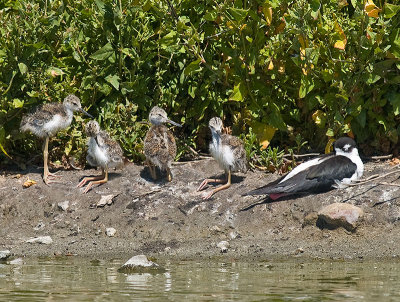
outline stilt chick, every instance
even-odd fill
[[[85,177],[76,187],[83,187],[88,181],[89,183],[83,192],[86,193],[91,189],[93,185],[106,183],[108,180],[108,169],[122,165],[123,161],[123,152],[119,144],[109,136],[107,132],[100,130],[100,126],[96,121],[92,120],[86,124],[85,131],[86,135],[90,137],[88,144],[88,153],[86,159],[91,166],[97,167],[101,167],[103,175],[95,177]]]
[[[225,184],[211,191],[202,198],[205,199],[209,199],[214,194],[221,190],[229,188],[231,185],[231,173],[237,171],[247,172],[247,162],[246,153],[242,141],[237,137],[227,134],[221,134],[223,125],[221,118],[215,117],[209,120],[209,125],[212,135],[212,140],[210,144],[210,152],[211,154],[225,172],[226,178],[225,180],[221,179],[205,179],[201,184],[197,190],[199,191],[205,188],[209,182],[221,183],[225,183]]]
[[[146,163],[149,167],[150,173],[153,180],[157,180],[155,165],[161,170],[167,172],[167,180],[172,181],[171,164],[176,155],[176,143],[173,135],[163,123],[169,123],[176,126],[181,127],[181,125],[168,119],[166,112],[159,107],[155,106],[150,112],[149,119],[152,125],[148,131],[144,140],[144,151],[146,158]]]
[[[61,176],[49,172],[48,165],[48,150],[49,138],[55,135],[60,130],[67,128],[71,124],[74,112],[77,111],[81,112],[92,118],[92,116],[82,109],[79,98],[74,95],[69,95],[64,99],[63,103],[51,103],[40,106],[32,113],[24,116],[21,122],[20,129],[22,132],[29,131],[35,135],[45,140],[43,149],[44,165],[44,172],[43,179],[46,184],[55,183],[54,179]]]

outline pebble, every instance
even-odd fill
[[[67,211],[69,207],[69,201],[65,200],[67,201],[59,202],[58,204],[58,208],[63,211]]]
[[[8,250],[4,250],[0,251],[0,261],[2,260],[6,260],[11,254],[12,253]]]
[[[105,195],[101,196],[101,197],[100,201],[95,205],[98,207],[104,207],[106,205],[111,205],[113,202],[113,198],[117,195],[111,194],[109,195]]]
[[[325,207],[319,211],[318,215],[318,219],[317,223],[322,227],[333,228],[342,227],[349,231],[354,231],[357,227],[359,222],[364,214],[362,209],[356,206],[350,204],[344,203],[334,203]]]
[[[26,241],[28,243],[36,243],[49,245],[50,244],[53,242],[52,238],[49,236],[42,236],[34,238],[33,238]]]
[[[241,236],[238,232],[234,231],[231,231],[229,234],[229,238],[232,239],[242,238],[241,237]]]
[[[33,229],[36,231],[42,230],[45,226],[45,225],[42,221],[38,223]]]
[[[152,273],[161,273],[165,272],[165,269],[152,261],[148,259],[146,255],[137,255],[132,257],[122,266],[122,267],[118,269],[118,272],[127,273],[145,273],[143,272]]]
[[[218,243],[217,246],[219,248],[220,248],[221,253],[225,253],[227,252],[230,245],[228,241],[222,241]]]
[[[14,265],[20,265],[24,264],[24,262],[22,258],[17,258],[15,259],[10,261],[9,264]]]
[[[111,227],[112,228],[106,228],[106,235],[110,237],[113,237],[116,233],[116,229]]]

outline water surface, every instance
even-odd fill
[[[294,301],[400,301],[400,262],[345,262],[313,261],[301,262],[293,260],[285,262],[227,262],[205,261],[158,262],[168,270],[162,274],[136,274],[128,275],[116,272],[126,259],[107,261],[72,257],[60,259],[23,259],[23,263],[15,264],[0,264],[0,301]]]

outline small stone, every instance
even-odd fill
[[[318,219],[317,224],[321,227],[325,227],[333,229],[338,227],[342,227],[349,231],[354,231],[357,227],[359,222],[364,214],[362,209],[356,206],[350,204],[342,203],[333,203],[320,210],[318,214]]]
[[[230,245],[228,241],[222,241],[218,243],[217,246],[219,248],[220,248],[221,253],[225,253],[227,252]]]
[[[53,242],[52,238],[49,236],[42,236],[34,238],[33,238],[26,241],[28,243],[36,243],[49,245],[50,244]]]
[[[67,199],[66,201],[60,202],[58,204],[58,208],[63,211],[67,211],[69,207],[69,202]]]
[[[22,258],[16,258],[18,259],[11,260],[9,263],[9,264],[14,265],[20,265],[24,264],[24,262]]]
[[[229,234],[229,238],[232,239],[242,238],[241,237],[241,236],[238,232],[234,231],[231,231]]]
[[[118,272],[127,273],[161,273],[165,272],[165,269],[161,267],[157,264],[149,260],[146,255],[138,255],[130,258],[122,267],[118,269]]]
[[[42,230],[45,226],[45,225],[42,221],[38,223],[34,228],[35,232],[36,231]]]
[[[298,255],[304,253],[304,249],[301,247],[300,247],[296,249],[294,253],[296,255]]]
[[[113,237],[116,233],[116,229],[111,227],[112,228],[106,228],[106,235],[110,237]]]
[[[101,197],[100,201],[95,205],[98,207],[104,207],[106,205],[111,205],[113,202],[113,198],[116,196],[113,194],[109,194],[111,195],[105,195],[101,196]]]
[[[223,231],[216,225],[212,226],[209,228],[209,229],[212,235],[213,234],[221,233]]]
[[[11,255],[11,252],[8,250],[3,250],[1,251],[0,252],[0,261],[5,260]]]

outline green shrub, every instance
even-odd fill
[[[221,116],[235,134],[246,134],[251,129],[266,149],[270,142],[281,149],[299,147],[307,140],[310,148],[322,150],[329,137],[338,137],[344,134],[354,136],[365,153],[377,152],[388,153],[396,147],[400,133],[398,122],[400,114],[400,6],[381,1],[375,3],[355,0],[329,1],[312,0],[282,1],[273,0],[245,1],[150,0],[40,1],[7,0],[0,3],[0,145],[3,151],[14,157],[36,151],[40,146],[32,136],[18,133],[21,116],[40,103],[60,101],[70,92],[80,96],[83,106],[98,119],[102,127],[119,140],[128,158],[136,161],[142,159],[141,143],[147,127],[140,122],[146,120],[150,108],[156,104],[165,108],[171,118],[185,125],[178,135],[180,157],[194,149],[205,150],[209,137],[207,123],[212,116]],[[85,139],[81,134],[83,117],[77,117],[70,129],[53,141],[59,151],[83,159]],[[265,151],[253,148],[258,155]]]

